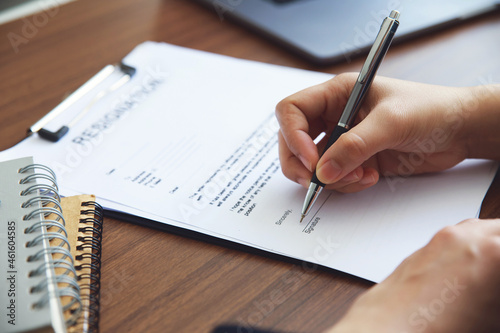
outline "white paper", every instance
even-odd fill
[[[138,69],[131,82],[117,92],[101,99],[83,120],[59,144],[49,143],[34,136],[0,155],[0,160],[25,155],[35,155],[37,161],[47,164],[56,171],[62,194],[93,193],[109,208],[197,231],[336,269],[377,282],[382,280],[407,256],[425,244],[439,228],[475,216],[496,170],[496,164],[488,161],[466,161],[451,170],[437,174],[406,178],[384,179],[376,186],[361,193],[345,194],[324,191],[312,211],[303,222],[299,223],[305,189],[285,178],[280,171],[277,149],[277,122],[274,116],[274,107],[283,98],[301,89],[328,80],[331,75],[269,65],[215,55],[164,44],[147,42],[138,46],[123,62]]]

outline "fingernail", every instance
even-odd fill
[[[309,162],[301,155],[298,155],[298,157],[304,166],[311,172],[313,171],[311,166]]]
[[[370,185],[375,183],[376,181],[375,176],[373,175],[368,175],[370,176],[363,177],[359,182],[360,185]]]
[[[299,184],[306,188],[310,186],[309,185],[310,181],[306,179],[302,178],[299,178],[297,181]]]
[[[351,172],[344,177],[342,178],[342,182],[351,183],[359,181],[361,179],[362,173],[361,173],[359,168],[357,168]]]
[[[338,180],[338,178],[342,171],[337,163],[332,160],[329,160],[321,166],[317,171],[317,175],[320,180],[326,183],[332,183]]]

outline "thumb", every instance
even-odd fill
[[[367,160],[379,152],[392,146],[393,139],[391,135],[391,131],[383,131],[369,116],[347,132],[341,135],[337,141],[323,154],[317,165],[316,174],[319,180],[326,184],[331,184],[336,182],[360,166]]]

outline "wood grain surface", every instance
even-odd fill
[[[229,322],[244,326],[268,328],[288,332],[320,332],[332,325],[342,316],[356,297],[370,287],[371,283],[331,270],[321,269],[177,235],[107,218],[104,229],[102,275],[101,332],[208,332],[218,324]],[[23,139],[27,128],[108,63],[117,62],[138,44],[147,40],[160,41],[231,56],[275,64],[332,73],[360,70],[364,56],[329,67],[317,67],[306,62],[268,41],[216,15],[214,11],[185,0],[80,0],[69,4],[0,26],[0,149],[7,149]],[[500,82],[500,16],[497,12],[448,29],[392,46],[379,71],[380,75],[436,84],[460,86]],[[500,217],[500,182],[497,178],[484,201],[481,217]]]

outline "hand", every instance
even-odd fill
[[[443,333],[452,332],[500,332],[500,262],[500,219],[488,220],[471,219],[454,226],[447,227],[438,232],[428,244],[403,261],[399,267],[386,279],[369,290],[358,299],[340,322],[327,332],[331,333],[364,332],[394,332],[398,333],[437,332]]]
[[[500,97],[494,100],[488,98],[487,90],[480,93],[474,88],[454,88],[429,85],[378,77],[374,81],[358,115],[356,125],[346,133],[318,159],[328,138],[323,139],[316,148],[313,139],[323,132],[329,132],[336,126],[356,79],[357,74],[340,74],[328,82],[300,91],[277,104],[276,113],[281,129],[279,134],[280,159],[284,175],[307,188],[313,172],[316,168],[319,180],[326,184],[326,188],[347,192],[359,191],[375,184],[381,175],[386,176],[394,175],[407,176],[420,173],[440,171],[451,167],[468,157],[473,157],[470,146],[471,130],[487,130],[498,134]],[[491,116],[475,119],[481,108],[496,111]],[[483,100],[489,101],[488,107],[483,106]],[[495,155],[500,150],[496,146]],[[494,124],[487,129],[489,122]],[[499,135],[495,134],[498,141]]]

